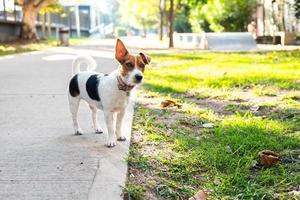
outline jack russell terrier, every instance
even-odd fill
[[[117,39],[115,50],[115,58],[120,64],[119,68],[109,74],[104,74],[93,71],[96,67],[96,63],[94,59],[88,56],[78,56],[73,62],[73,76],[69,83],[69,103],[76,135],[81,135],[83,132],[80,127],[77,120],[77,116],[80,100],[84,100],[88,103],[92,113],[92,117],[94,128],[96,133],[104,133],[97,121],[97,110],[99,109],[103,110],[106,126],[108,131],[108,135],[106,143],[106,147],[114,147],[116,144],[116,140],[121,141],[125,141],[126,139],[121,129],[122,125],[122,121],[129,101],[130,92],[134,87],[142,82],[145,65],[150,64],[150,57],[142,53],[135,55],[130,54],[121,40]],[[80,67],[82,64],[87,65],[87,71],[80,71]],[[115,126],[114,119],[116,114],[116,128]]]

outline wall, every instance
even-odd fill
[[[16,40],[19,37],[21,29],[21,23],[19,22],[8,22],[0,21],[0,42]]]

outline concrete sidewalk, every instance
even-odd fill
[[[40,52],[35,52],[27,54],[0,57],[0,153],[0,200],[20,200],[67,199],[114,200],[121,199],[122,187],[125,183],[127,171],[127,165],[125,161],[128,152],[133,110],[133,103],[128,107],[129,111],[125,119],[124,126],[128,141],[119,144],[114,148],[109,149],[104,146],[106,134],[98,135],[93,132],[90,110],[86,104],[81,105],[79,112],[79,121],[86,134],[79,136],[73,135],[72,121],[69,110],[66,92],[69,79],[71,75],[71,63],[75,53],[78,53],[78,49],[68,48],[67,52],[60,48]],[[80,51],[87,49],[95,53],[98,66],[97,71],[107,73],[116,68],[118,64],[114,61],[112,52],[94,50],[88,46],[80,46]],[[99,112],[99,120],[102,127],[106,130],[103,120],[102,112]]]

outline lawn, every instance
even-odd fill
[[[53,38],[50,38],[46,40],[42,40],[39,42],[35,43],[23,41],[18,41],[7,43],[0,44],[0,56],[8,55],[12,54],[28,52],[42,50],[53,47],[58,46],[58,40]],[[80,44],[84,42],[86,42],[90,40],[89,38],[70,38],[70,45],[75,45]]]
[[[129,166],[127,186],[123,189],[128,199],[187,199],[202,190],[209,191],[209,199],[298,199],[300,188],[300,52],[294,52],[242,53],[188,53],[166,54],[151,54],[153,63],[151,68],[146,69],[144,87],[139,91],[133,126],[133,132],[128,162]],[[263,150],[270,150],[280,154],[281,161],[273,166],[267,167],[260,164],[258,153]],[[180,103],[180,107],[161,108],[160,102],[167,99]]]

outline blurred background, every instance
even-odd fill
[[[21,38],[26,40],[52,38],[59,38],[59,29],[69,30],[69,37],[112,38],[119,37],[131,37],[148,38],[151,43],[154,41],[167,46],[208,48],[205,39],[212,40],[211,44],[213,49],[214,37],[221,38],[225,36],[229,40],[249,41],[249,34],[254,39],[256,43],[269,44],[292,45],[299,44],[298,35],[300,28],[299,18],[300,12],[300,0],[150,0],[46,0],[0,0],[0,42],[12,41]],[[165,40],[166,44],[158,42]]]

